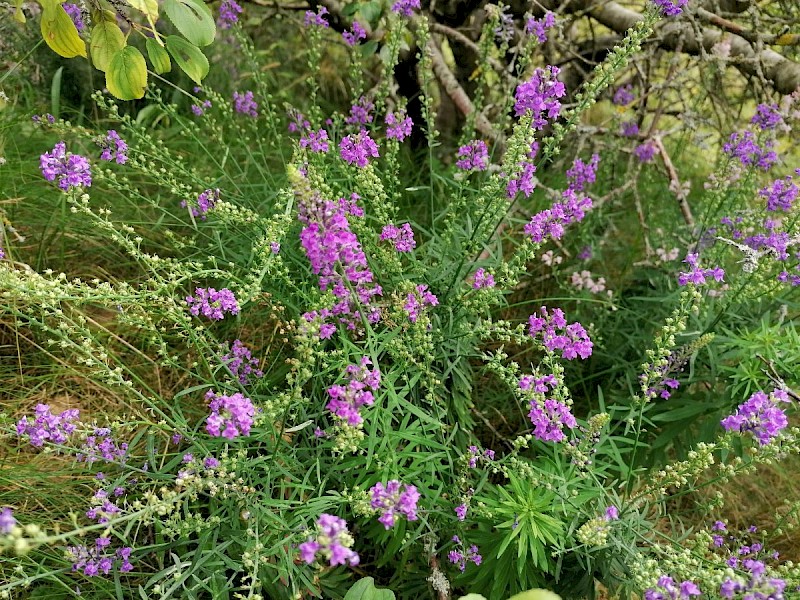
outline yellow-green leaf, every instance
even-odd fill
[[[533,589],[515,595],[508,600],[561,600],[561,597],[553,592],[542,589]]]
[[[131,100],[143,97],[147,81],[147,72],[145,60],[140,51],[132,46],[126,46],[114,54],[106,72],[106,86],[111,94],[122,100]]]
[[[114,22],[104,20],[99,22],[91,31],[90,51],[92,60],[96,68],[104,72],[106,71],[115,53],[125,47],[125,36],[117,24]]]
[[[164,0],[163,5],[164,11],[181,34],[191,43],[200,47],[209,45],[213,42],[216,31],[216,26],[212,14],[206,5],[198,0]]]
[[[149,20],[155,21],[158,17],[158,5],[157,0],[125,0],[130,6],[146,15]]]
[[[151,38],[146,38],[146,48],[150,62],[153,66],[154,71],[159,74],[165,73],[171,71],[171,62],[168,53],[164,47],[160,45],[157,41]]]
[[[22,10],[22,7],[24,0],[15,0],[14,5],[15,6],[14,19],[20,23],[25,24],[26,20],[25,16]]]
[[[60,4],[53,2],[42,3],[41,30],[44,40],[53,51],[66,58],[70,58],[78,56],[87,57],[85,44],[79,35],[75,25]]]
[[[209,70],[209,64],[207,59],[203,53],[194,45],[179,36],[172,35],[166,38],[166,47],[168,52],[175,60],[183,71],[194,81],[199,85]]]

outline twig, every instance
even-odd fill
[[[657,147],[668,173],[670,180],[670,188],[675,194],[685,221],[688,226],[693,227],[695,222],[686,198],[687,194],[679,178],[676,170],[659,136],[655,136],[651,139]]]
[[[445,62],[444,58],[436,42],[431,37],[426,46],[431,58],[433,71],[440,84],[462,114],[467,116],[475,112],[475,127],[483,135],[493,140],[497,140],[499,136],[485,116],[479,112],[476,112],[473,103]]]

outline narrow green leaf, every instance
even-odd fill
[[[111,94],[120,99],[127,100],[142,98],[147,84],[147,71],[144,57],[139,50],[131,46],[126,46],[114,54],[106,72],[106,86]]]
[[[51,114],[57,119],[59,118],[60,108],[60,101],[63,70],[63,66],[58,68],[52,79],[51,88]]]
[[[202,80],[207,74],[209,70],[209,64],[207,59],[198,47],[178,36],[173,35],[166,38],[166,49],[180,67],[195,83],[200,84]]]
[[[200,47],[209,45],[213,42],[216,31],[216,26],[212,14],[205,4],[196,0],[165,0],[163,4],[164,11],[181,34],[191,43]]]
[[[168,73],[171,69],[171,62],[167,50],[152,38],[146,38],[146,48],[150,62],[153,66],[154,71],[159,74]]]
[[[95,67],[101,71],[106,72],[110,64],[114,54],[125,47],[125,36],[117,24],[111,21],[103,20],[98,23],[91,31],[91,36],[90,47],[91,57]]]
[[[75,25],[62,6],[54,1],[42,3],[41,30],[44,40],[51,49],[62,57],[69,58],[78,56],[87,57],[85,44],[79,35]]]

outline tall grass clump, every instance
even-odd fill
[[[0,264],[2,379],[7,398],[0,416],[0,598],[452,598],[465,594],[500,600],[538,587],[571,598],[703,598],[791,598],[800,585],[800,572],[774,548],[796,525],[800,498],[787,498],[768,523],[735,528],[726,511],[726,493],[800,451],[800,430],[793,426],[800,343],[794,320],[800,275],[796,169],[791,159],[792,99],[761,102],[697,162],[689,124],[635,121],[636,88],[618,84],[659,21],[678,16],[686,2],[654,1],[579,90],[568,90],[540,49],[559,24],[552,12],[530,21],[508,72],[497,73],[495,57],[511,53],[502,6],[490,8],[478,47],[481,61],[470,111],[455,138],[437,129],[437,82],[447,65],[418,2],[350,4],[343,38],[331,30],[324,5],[280,26],[307,62],[292,57],[296,78],[275,71],[239,19],[239,4],[224,0],[218,16],[215,69],[200,87],[177,75],[153,77],[136,104],[119,103],[106,91],[94,91],[91,103],[33,115],[28,97],[15,96],[17,75],[6,76],[2,120],[3,258]],[[392,84],[395,67],[408,52],[418,55],[421,95],[404,99]],[[352,106],[337,108],[325,88],[324,60],[334,46]],[[586,123],[606,109],[601,128]],[[384,44],[375,56],[375,31]]]

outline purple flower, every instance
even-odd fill
[[[323,128],[316,131],[309,129],[301,136],[299,144],[303,148],[309,148],[312,152],[319,153],[326,153],[329,151],[328,132]]]
[[[629,83],[616,89],[612,99],[612,103],[619,106],[626,106],[635,100],[635,96],[632,92],[632,87]]]
[[[759,104],[754,115],[751,120],[751,123],[756,125],[763,131],[777,128],[783,121],[783,117],[777,104]]]
[[[203,464],[204,468],[208,469],[212,469],[216,468],[220,466],[220,461],[213,457],[208,457],[204,459]]]
[[[771,140],[766,141],[763,148],[756,143],[755,137],[752,131],[745,131],[741,133],[737,132],[732,133],[728,142],[723,145],[723,152],[734,158],[738,159],[743,166],[756,166],[765,171],[769,170],[774,163],[777,162],[777,155],[772,149],[775,143]]]
[[[209,434],[215,437],[224,437],[230,440],[242,435],[249,435],[256,410],[251,400],[240,393],[236,393],[230,396],[216,394],[210,390],[206,394],[206,399],[210,401],[209,406],[211,412],[206,421],[206,429]]]
[[[578,322],[567,324],[564,313],[560,308],[555,308],[550,315],[546,307],[540,307],[541,316],[534,314],[529,317],[529,335],[535,339],[540,333],[542,337],[542,343],[547,350],[552,352],[558,349],[565,360],[572,360],[578,357],[585,359],[592,355],[593,344],[583,326]]]
[[[481,140],[473,140],[466,145],[459,147],[457,155],[460,160],[456,161],[456,166],[461,169],[466,170],[485,171],[488,167],[488,153],[486,144]]]
[[[221,191],[218,187],[216,190],[207,189],[198,195],[196,206],[190,207],[190,212],[193,217],[199,217],[204,221],[206,218],[206,213],[213,208],[220,199]],[[185,200],[180,203],[181,208],[187,208],[188,204]]]
[[[579,198],[570,187],[562,193],[563,202],[553,204],[550,209],[545,210],[533,216],[530,222],[524,226],[524,232],[529,235],[534,243],[542,243],[546,238],[559,239],[563,236],[566,226],[572,223],[581,221],[588,210],[592,209],[592,200],[588,197]]]
[[[333,515],[322,513],[318,519],[316,536],[308,538],[306,542],[299,545],[301,559],[308,564],[313,563],[319,555],[329,562],[330,566],[345,565],[356,566],[359,562],[359,557],[357,553],[350,549],[353,543],[353,539],[347,529],[346,521]]]
[[[693,581],[685,581],[676,587],[674,580],[668,576],[661,576],[658,580],[656,587],[646,589],[644,596],[645,600],[688,600],[693,596],[700,596],[701,592],[698,586]]]
[[[210,100],[205,100],[199,105],[194,104],[190,106],[191,110],[196,116],[203,116],[204,112],[212,107],[212,104]]]
[[[409,252],[416,247],[413,231],[409,223],[405,223],[399,228],[392,224],[389,224],[383,227],[380,237],[380,241],[392,241],[397,252]]]
[[[244,386],[248,385],[250,376],[254,376],[258,378],[263,377],[263,372],[258,367],[259,361],[252,357],[251,351],[238,339],[235,339],[232,348],[221,357],[221,361],[239,381]]]
[[[288,127],[288,131],[291,133],[295,133],[299,131],[307,130],[311,127],[310,123],[301,112],[293,108],[289,108],[287,111],[287,115],[290,120]]]
[[[385,122],[387,126],[386,137],[395,139],[401,142],[411,134],[413,123],[412,119],[407,116],[405,109],[401,109],[396,112],[387,114],[385,118]]]
[[[724,271],[721,267],[707,268],[701,268],[698,263],[698,254],[689,252],[683,262],[690,266],[691,270],[687,272],[680,272],[678,278],[678,283],[683,286],[688,284],[699,285],[706,284],[706,277],[712,277],[718,282],[722,282],[724,278]]]
[[[359,365],[352,364],[347,367],[346,374],[349,379],[347,386],[335,385],[328,388],[327,393],[330,398],[326,407],[334,416],[346,422],[351,426],[358,426],[364,421],[360,412],[360,408],[365,405],[373,405],[374,397],[372,391],[376,391],[379,387],[381,374],[377,367],[371,370],[367,367],[373,363],[365,355],[361,360]]]
[[[45,441],[54,444],[64,444],[72,433],[76,430],[78,424],[72,423],[79,418],[79,411],[75,409],[68,409],[63,411],[58,415],[51,414],[49,404],[37,404],[33,418],[25,416],[16,423],[16,432],[18,436],[27,436],[31,445],[35,447],[41,447]]]
[[[775,211],[780,210],[788,213],[800,193],[800,188],[794,184],[792,176],[788,176],[784,178],[775,180],[770,186],[762,188],[759,193],[762,197],[766,198],[766,207],[767,211]]]
[[[379,308],[370,305],[375,297],[382,295],[382,288],[374,283],[374,276],[367,263],[366,257],[356,235],[351,231],[347,214],[356,215],[360,213],[360,209],[355,202],[357,194],[348,201],[342,198],[336,203],[321,199],[317,193],[310,192],[311,200],[302,197],[299,206],[299,218],[305,225],[300,234],[301,244],[309,260],[313,272],[319,276],[319,286],[322,291],[330,290],[337,299],[337,303],[331,308],[304,314],[306,320],[337,318],[350,329],[355,329],[361,321],[361,311],[365,309],[367,321],[375,324],[380,318]],[[335,325],[326,322],[319,333],[323,339],[332,335],[336,329]]]
[[[373,117],[371,113],[374,109],[374,103],[368,100],[365,96],[361,96],[357,102],[351,106],[350,115],[344,120],[347,124],[355,126],[360,125],[365,125],[373,121]]]
[[[75,188],[91,186],[92,181],[89,160],[82,156],[66,152],[66,145],[63,141],[57,143],[51,152],[42,154],[40,158],[40,166],[42,174],[47,181],[57,181],[60,188],[65,191]]]
[[[64,3],[62,6],[67,14],[73,22],[78,32],[82,32],[86,27],[83,18],[83,12],[79,6],[73,3]]]
[[[110,463],[124,463],[127,457],[128,445],[126,442],[118,443],[114,440],[110,428],[105,428],[95,427],[92,434],[86,437],[76,456],[78,462],[85,462],[90,465],[94,462],[101,459]]]
[[[417,520],[416,508],[420,495],[415,486],[403,484],[397,480],[391,480],[385,485],[378,481],[370,490],[371,498],[371,507],[380,511],[381,515],[378,520],[388,530],[395,525],[397,514],[405,516],[407,520],[412,521]]]
[[[420,0],[398,0],[391,6],[391,11],[406,17],[411,17],[414,10],[420,10]]]
[[[429,291],[427,285],[417,285],[415,292],[409,293],[404,308],[409,315],[409,319],[412,323],[416,323],[418,319],[420,311],[426,306],[437,306],[439,302],[437,297]]]
[[[644,163],[648,163],[652,161],[657,151],[657,146],[650,140],[648,140],[637,146],[633,151],[633,153],[640,162]]]
[[[468,549],[464,549],[463,544],[458,536],[454,536],[452,540],[458,544],[458,550],[453,550],[448,553],[448,559],[452,564],[457,565],[460,571],[464,573],[467,562],[472,562],[478,567],[482,561],[482,557],[479,553],[479,548],[475,545],[471,545]]]
[[[90,546],[85,545],[68,547],[67,550],[73,562],[72,567],[73,572],[82,571],[86,576],[108,575],[115,566],[122,573],[131,571],[133,567],[129,560],[132,551],[130,547],[119,548],[113,553],[106,552],[111,542],[109,538],[100,537],[95,539],[94,545]]]
[[[533,17],[529,17],[526,21],[525,28],[525,33],[528,35],[534,35],[537,39],[539,43],[545,43],[547,40],[547,30],[551,28],[555,25],[556,21],[554,13],[548,11],[542,19],[537,19]]]
[[[491,288],[495,287],[495,281],[493,275],[487,272],[486,272],[484,268],[479,268],[476,272],[474,277],[473,286],[474,289]]]
[[[530,410],[528,415],[534,427],[533,433],[536,438],[543,441],[561,442],[567,438],[563,431],[564,426],[570,429],[574,428],[577,423],[568,406],[561,402],[554,399],[547,399],[542,402],[535,400],[530,401]]]
[[[5,534],[9,534],[14,526],[15,526],[17,522],[13,515],[12,509],[8,507],[4,507],[0,513],[0,533]]]
[[[305,12],[304,21],[304,25],[307,27],[311,27],[315,26],[325,28],[329,27],[329,24],[324,16],[328,14],[328,9],[324,6],[319,6],[316,13],[310,10]]]
[[[354,46],[367,37],[366,31],[358,21],[354,21],[352,24],[351,31],[346,31],[342,33],[345,43],[349,46]]]
[[[577,192],[585,191],[588,186],[596,181],[596,173],[600,158],[598,154],[593,154],[589,162],[585,163],[580,159],[575,160],[572,167],[566,173],[569,188]]]
[[[532,118],[532,126],[538,130],[543,128],[548,120],[553,120],[559,117],[561,104],[558,98],[563,97],[566,93],[564,84],[556,79],[561,70],[554,66],[547,66],[547,69],[537,68],[530,80],[519,85],[515,94],[515,114],[519,117],[530,111]]]
[[[618,520],[619,518],[619,513],[618,508],[612,505],[605,509],[604,519],[607,521]]]
[[[379,158],[378,146],[365,129],[361,129],[359,133],[349,135],[342,139],[339,145],[341,158],[350,164],[354,164],[361,168],[366,167],[369,163],[368,157]]]
[[[189,306],[191,314],[197,316],[201,313],[206,317],[215,320],[220,320],[224,318],[225,313],[238,314],[240,309],[233,293],[228,288],[223,288],[218,291],[214,288],[195,288],[195,296],[187,296],[186,301]]]
[[[660,11],[663,16],[668,17],[676,16],[681,14],[683,8],[688,4],[688,0],[652,0],[654,4]]]
[[[107,161],[115,160],[119,164],[125,164],[128,159],[127,155],[128,145],[123,141],[115,130],[108,130],[106,136],[102,140],[98,141],[98,145],[102,148],[102,152],[100,158]]]
[[[628,137],[636,137],[639,133],[639,127],[636,121],[626,121],[621,124],[621,135]]]
[[[246,115],[254,118],[258,118],[258,104],[254,99],[253,91],[247,91],[243,93],[234,92],[233,96],[234,104],[234,108],[237,113]]]
[[[462,504],[456,507],[455,507],[454,511],[459,521],[464,521],[468,510],[468,506],[466,504]]]
[[[774,438],[788,425],[788,419],[783,409],[779,407],[779,403],[786,403],[790,402],[788,395],[784,390],[776,389],[768,396],[762,391],[756,392],[744,403],[738,406],[736,412],[721,421],[721,425],[728,431],[735,431],[740,433],[749,432],[757,439],[760,445],[766,445]]]
[[[216,22],[218,27],[223,30],[231,28],[234,23],[238,22],[239,15],[243,12],[242,7],[234,0],[222,0],[219,10],[218,18]]]
[[[510,43],[514,35],[514,23],[513,16],[505,11],[504,8],[500,10],[499,15],[498,24],[494,31],[495,37],[500,44],[506,44]]]

